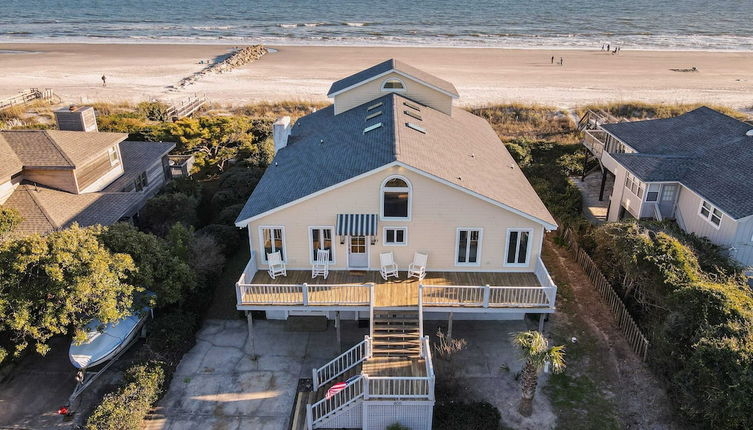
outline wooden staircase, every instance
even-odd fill
[[[289,430],[306,430],[306,405],[315,403],[324,398],[328,390],[334,385],[339,382],[343,382],[353,376],[360,374],[362,369],[359,365],[345,372],[335,380],[323,385],[317,391],[312,391],[310,385],[303,390],[299,390],[294,400],[294,405],[291,417]]]
[[[373,327],[371,335],[372,341],[372,357],[395,357],[414,358],[420,355],[420,340],[419,314],[418,309],[412,310],[391,310],[374,308]]]

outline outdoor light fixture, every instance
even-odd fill
[[[370,243],[372,246],[376,244],[377,241],[376,236],[371,236],[371,240]]]
[[[340,236],[340,244],[343,245],[345,244],[345,236]]]

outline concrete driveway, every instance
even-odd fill
[[[249,348],[246,322],[242,320],[208,320],[197,336],[197,344],[182,360],[167,392],[145,424],[147,430],[209,429],[224,430],[252,429],[257,430],[282,430],[287,429],[299,378],[311,378],[311,369],[322,365],[339,355],[332,321],[325,332],[287,332],[285,321],[254,321],[256,360]],[[468,340],[468,347],[457,355],[451,364],[435,362],[438,372],[449,364],[455,377],[460,380],[466,399],[488,400],[502,411],[514,411],[520,396],[519,386],[514,376],[522,366],[510,341],[510,333],[533,328],[537,324],[523,321],[455,321],[454,335]],[[536,397],[536,414],[529,419],[505,420],[515,428],[553,428],[555,420],[545,395]],[[367,332],[367,328],[358,328],[355,321],[343,321],[342,336],[344,349],[359,342]],[[446,330],[446,322],[426,321],[425,332],[433,336],[440,325]],[[500,370],[504,365],[509,371]]]
[[[230,429],[279,430],[287,428],[299,378],[310,377],[312,368],[326,363],[339,354],[332,322],[326,332],[286,332],[284,321],[254,321],[256,360],[249,347],[246,322],[242,320],[208,320],[198,334],[196,346],[185,355],[177,369],[168,391],[146,423],[146,430]],[[358,329],[354,321],[343,321],[343,346],[355,344],[367,333],[367,329]]]
[[[72,419],[65,419],[56,413],[59,407],[65,405],[76,384],[75,371],[68,358],[69,339],[65,337],[56,337],[50,343],[51,349],[45,357],[32,351],[22,359],[12,373],[0,385],[0,429],[68,429],[79,423],[100,400],[103,394],[110,391],[120,382],[122,372],[130,363],[130,353],[126,354],[97,379],[77,400],[75,405],[77,412]]]

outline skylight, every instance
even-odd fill
[[[368,121],[368,120],[376,117],[379,116],[384,112],[380,110],[380,111],[375,112],[370,114],[366,116],[366,120]]]
[[[408,127],[415,130],[420,132],[424,134],[426,134],[426,129],[420,126],[410,122],[407,122],[406,125]]]
[[[381,127],[382,125],[382,123],[380,122],[375,124],[374,124],[365,128],[363,132],[365,134],[373,130]]]
[[[367,111],[370,111],[383,105],[383,102],[379,102],[377,103],[376,103],[367,107]]]
[[[406,110],[405,109],[404,113],[409,116],[413,118],[418,120],[422,120],[422,118],[419,114]]]
[[[420,111],[420,107],[419,106],[412,103],[407,102],[403,102],[404,105],[408,107],[417,111]]]

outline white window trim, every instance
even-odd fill
[[[382,183],[380,189],[380,208],[379,213],[381,221],[411,221],[412,215],[412,199],[413,191],[411,182],[405,177],[401,175],[389,175]],[[395,178],[403,180],[407,184],[408,198],[408,217],[388,217],[384,216],[384,202],[385,186],[390,180]],[[403,190],[403,188],[392,188],[396,190]]]
[[[288,258],[287,248],[286,233],[284,226],[276,225],[265,225],[258,227],[259,241],[259,249],[261,256],[261,260],[263,264],[268,264],[267,258],[264,245],[264,238],[263,229],[282,229],[282,240],[283,262],[287,264]]]
[[[705,200],[701,199],[701,203],[700,203],[698,211],[698,215],[717,230],[720,229],[724,218],[724,214],[720,209],[709,202]],[[711,221],[712,215],[713,217],[714,210],[718,210],[721,213],[719,225],[715,224]],[[707,203],[710,207],[708,216],[703,215],[702,211],[704,203]]]
[[[408,246],[408,227],[390,226],[383,226],[383,246]],[[387,242],[387,230],[402,230],[404,233],[404,242],[395,242],[391,243]]]
[[[314,264],[316,256],[312,254],[313,246],[313,242],[312,231],[316,229],[330,229],[332,234],[331,237],[332,244],[331,249],[331,254],[332,260],[329,264],[334,266],[336,263],[336,245],[335,226],[308,226],[308,249],[310,260],[310,264]]]
[[[120,155],[116,146],[115,146],[108,148],[108,157],[111,167],[120,164]],[[112,156],[113,154],[115,155],[115,159],[114,160]]]
[[[389,77],[382,82],[381,87],[381,91],[384,92],[404,92],[406,91],[406,87],[405,82],[401,79],[393,77]],[[402,87],[402,88],[398,89],[392,88],[385,88],[385,86],[388,81],[397,81],[401,83]]]
[[[646,188],[645,183],[632,174],[628,171],[626,171],[626,182],[624,185],[634,196],[638,197],[639,201],[643,201],[646,196]],[[636,185],[636,191],[633,191],[632,187],[628,187],[627,181],[629,181],[635,185]],[[642,195],[638,195],[642,188],[643,192]]]
[[[454,249],[454,262],[455,266],[460,267],[477,267],[481,265],[482,250],[483,242],[483,228],[477,227],[457,227],[456,230],[456,237]],[[464,263],[458,262],[459,253],[458,252],[460,236],[460,231],[479,231],[478,246],[478,250],[476,258],[476,263]]]
[[[506,231],[503,258],[503,267],[528,267],[530,264],[533,240],[534,229],[530,228],[508,228]],[[508,263],[507,259],[509,251],[509,241],[511,232],[528,232],[529,235],[526,253],[526,259],[525,263]]]

